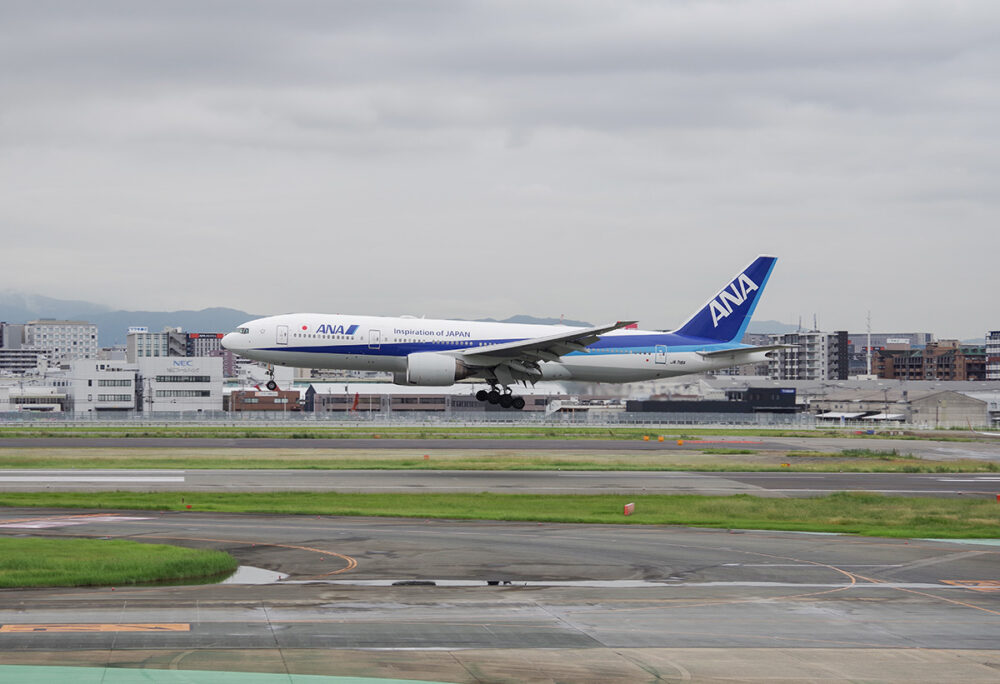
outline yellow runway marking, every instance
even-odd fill
[[[346,566],[337,570],[313,576],[316,578],[339,574],[357,568],[357,560],[349,556],[331,551],[297,545],[262,542],[254,542],[243,540],[238,540],[158,535],[143,535],[144,538],[196,541],[219,543],[254,544],[252,545],[300,550],[338,558],[346,562]]]
[[[943,583],[951,585],[958,586],[977,591],[992,592],[1000,591],[1000,581],[994,580],[941,580]]]
[[[61,633],[74,632],[80,633],[129,632],[190,632],[190,624],[186,623],[128,623],[124,624],[78,623],[64,623],[62,624],[8,624],[0,626],[0,633],[28,633],[51,632]]]

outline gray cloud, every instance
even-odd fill
[[[988,317],[997,283],[997,134],[1000,7],[991,2],[635,2],[475,2],[5,3],[0,9],[0,51],[3,103],[0,107],[0,231],[10,263],[0,285],[136,308],[228,305],[261,312],[300,309],[466,316],[560,313],[593,321],[628,316],[653,327],[674,325],[758,251],[783,257],[759,316],[789,320],[818,313],[824,326],[859,328],[869,307],[878,326],[968,337],[1000,324]],[[955,284],[962,284],[963,305],[955,306]]]

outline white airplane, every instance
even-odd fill
[[[468,378],[483,379],[492,389],[478,391],[475,398],[508,408],[523,409],[524,399],[514,395],[511,386],[549,380],[623,383],[696,373],[765,360],[768,353],[784,346],[749,346],[740,342],[776,261],[776,257],[760,255],[676,330],[668,332],[636,330],[630,320],[586,328],[562,326],[332,314],[297,313],[272,316],[249,321],[223,337],[222,346],[246,358],[284,366],[393,372],[396,385],[447,386]],[[272,368],[268,389],[277,389]]]

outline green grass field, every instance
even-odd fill
[[[372,516],[579,523],[656,524],[743,529],[764,529],[846,533],[872,536],[954,538],[1000,538],[1000,504],[991,499],[891,497],[865,493],[839,493],[823,497],[800,499],[764,498],[747,495],[725,496],[665,495],[634,496],[594,495],[455,494],[357,494],[294,492],[254,493],[36,493],[0,493],[0,506],[139,510],[198,511],[349,516]],[[636,514],[623,517],[622,508],[626,502],[636,502]]]
[[[75,586],[114,586],[162,582],[177,582],[221,577],[236,570],[237,560],[222,551],[192,549],[158,544],[154,545],[120,540],[11,538],[0,536],[0,588]]]

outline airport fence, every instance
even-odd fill
[[[325,427],[406,426],[585,426],[606,427],[623,426],[709,427],[736,428],[741,427],[785,429],[809,429],[832,426],[810,414],[734,413],[710,413],[584,412],[568,413],[468,412],[400,412],[396,413],[334,412],[327,413],[202,411],[198,412],[133,412],[127,416],[95,413],[36,413],[22,412],[0,413],[0,426],[25,425],[35,427],[46,426],[170,426],[193,425],[216,426],[321,426]],[[833,427],[872,428],[871,423],[848,422]]]

